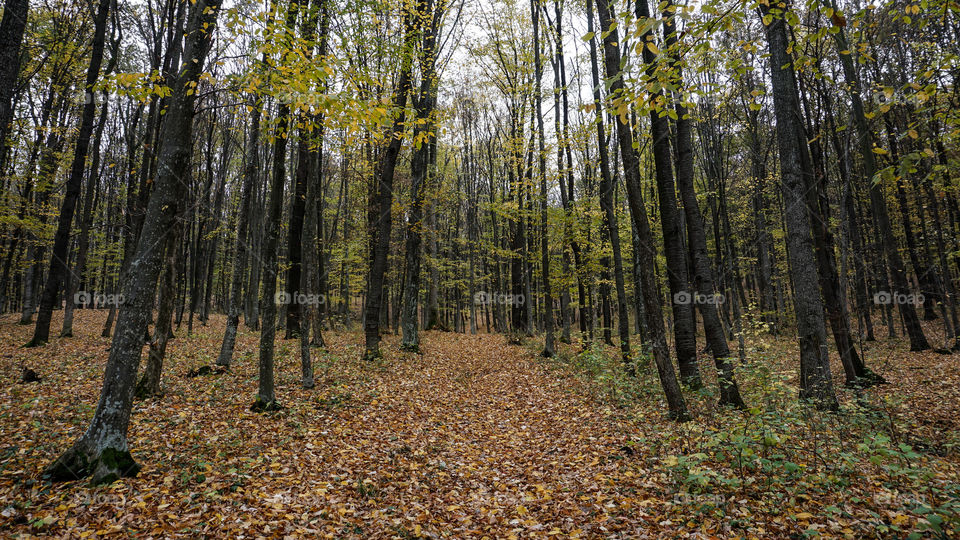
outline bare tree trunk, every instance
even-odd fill
[[[162,392],[161,382],[162,376],[162,368],[168,342],[172,335],[172,316],[177,295],[174,282],[177,266],[177,254],[183,230],[183,222],[178,220],[173,224],[171,233],[166,238],[164,250],[164,271],[159,293],[159,307],[152,340],[149,345],[147,362],[141,378],[136,387],[135,395],[140,398],[159,396]]]
[[[147,210],[146,219],[130,264],[123,293],[125,302],[118,321],[106,368],[100,400],[88,430],[72,446],[44,471],[44,475],[54,480],[71,480],[93,475],[93,483],[108,483],[125,476],[135,476],[139,470],[129,451],[126,436],[130,418],[134,388],[145,333],[150,321],[150,311],[160,267],[161,251],[157,247],[170,232],[174,219],[183,202],[186,190],[183,180],[191,160],[193,119],[196,94],[187,90],[199,79],[214,33],[221,0],[198,0],[191,9],[189,21],[185,34],[184,61],[173,87],[173,94],[161,134],[164,142],[159,158],[161,166]]]
[[[804,142],[799,135],[802,120],[792,58],[788,50],[787,24],[781,15],[771,15],[769,6],[761,6],[761,14],[773,19],[765,26],[770,54],[770,61],[781,168],[781,185],[784,197],[790,265],[795,293],[794,305],[796,313],[800,348],[800,397],[811,401],[820,409],[835,409],[839,406],[834,392],[827,349],[823,302],[821,298],[811,236],[811,226],[804,194],[806,190],[803,175],[810,173],[802,169],[802,146]]]
[[[655,262],[655,250],[645,207],[640,193],[639,162],[636,150],[633,145],[633,134],[630,125],[622,120],[617,123],[617,135],[623,166],[631,213],[639,238],[639,253],[644,303],[649,340],[660,380],[668,403],[670,417],[679,421],[687,421],[689,417],[669,354],[662,316],[662,306],[654,272]],[[606,0],[597,3],[600,26],[603,30],[604,62],[611,96],[622,94],[624,86],[621,70],[618,33],[616,27],[611,27],[613,22],[610,6]]]

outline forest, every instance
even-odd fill
[[[957,538],[960,527],[960,3],[944,0],[0,0],[0,528],[15,537],[456,538]]]

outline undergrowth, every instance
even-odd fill
[[[790,370],[782,370],[761,350],[752,350],[736,368],[736,376],[748,408],[743,412],[717,407],[715,375],[704,372],[706,385],[697,391],[685,389],[688,407],[695,413],[693,421],[675,425],[662,418],[665,406],[656,371],[647,355],[636,352],[636,376],[629,376],[617,350],[596,342],[578,351],[568,346],[546,364],[582,382],[579,387],[601,402],[634,416],[640,434],[627,441],[632,453],[639,452],[648,466],[666,477],[669,491],[661,494],[672,502],[678,515],[711,515],[720,519],[734,514],[737,507],[760,509],[800,522],[815,516],[809,511],[791,512],[790,508],[816,508],[818,517],[867,520],[880,537],[947,538],[960,536],[960,487],[955,478],[937,474],[946,465],[940,457],[924,451],[923,444],[910,440],[896,412],[899,398],[883,397],[870,390],[842,390],[850,393],[837,413],[822,412],[797,400],[798,389],[790,383]],[[746,528],[751,520],[729,519],[731,529]],[[655,433],[648,433],[650,418],[660,418]],[[821,534],[811,525],[803,533],[811,538]]]

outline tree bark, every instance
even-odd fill
[[[670,418],[685,422],[689,417],[669,354],[662,315],[662,305],[654,273],[655,263],[655,251],[646,210],[642,199],[639,172],[639,159],[633,144],[633,133],[630,125],[622,120],[617,123],[617,133],[631,213],[639,238],[639,253],[644,303],[644,314],[646,318],[649,341],[658,373],[668,404]],[[601,0],[597,3],[600,27],[603,33],[604,63],[611,96],[615,98],[623,96],[624,87],[621,70],[618,33],[616,27],[612,27],[611,7],[606,0]]]
[[[788,50],[787,24],[782,15],[771,15],[769,6],[761,6],[760,11],[770,22],[764,21],[770,54],[770,62],[781,169],[781,187],[784,197],[787,232],[788,255],[795,293],[794,304],[800,348],[800,398],[811,401],[820,409],[838,409],[838,403],[834,392],[827,350],[823,303],[821,297],[811,235],[811,225],[804,194],[806,190],[803,175],[810,172],[803,170],[801,154],[804,141],[800,138],[799,127],[803,125],[792,58]]]
[[[535,75],[534,98],[538,135],[538,151],[540,195],[541,270],[543,283],[543,299],[544,303],[543,318],[545,337],[544,347],[541,352],[541,356],[549,358],[555,355],[553,302],[550,278],[550,258],[548,242],[547,199],[546,160],[544,126],[542,110],[542,93],[541,89],[542,75],[542,67],[540,45],[540,10],[537,0],[531,0],[531,12],[533,24],[533,36]]]
[[[192,131],[196,94],[188,91],[198,80],[212,41],[221,0],[198,0],[192,7],[186,31],[184,61],[173,88],[173,94],[161,134],[164,142],[159,158],[161,166],[147,210],[147,217],[130,265],[123,291],[125,303],[120,313],[106,368],[100,400],[88,430],[72,446],[44,471],[44,475],[54,480],[70,480],[93,476],[93,483],[108,483],[125,476],[134,476],[140,470],[129,451],[126,436],[130,418],[134,387],[143,344],[143,337],[150,321],[150,311],[160,268],[161,250],[157,248],[168,234],[186,192],[185,178],[192,154]]]

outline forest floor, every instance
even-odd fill
[[[189,370],[214,363],[225,324],[220,315],[188,336],[184,325],[167,351],[164,397],[136,402],[129,435],[132,453],[143,469],[137,477],[94,488],[83,482],[48,484],[39,472],[84,431],[97,400],[110,340],[99,336],[106,313],[79,311],[74,338],[56,339],[41,349],[22,349],[33,328],[17,326],[15,316],[0,317],[0,530],[17,535],[152,537],[463,537],[800,538],[809,536],[848,538],[950,537],[960,529],[960,355],[909,354],[901,341],[877,341],[867,353],[868,364],[892,383],[860,392],[838,387],[843,407],[839,414],[818,413],[796,404],[796,345],[789,339],[750,335],[747,364],[737,370],[749,411],[719,411],[709,390],[686,392],[694,420],[681,425],[669,422],[652,367],[643,367],[637,380],[624,375],[613,348],[563,345],[557,359],[538,358],[535,340],[512,346],[501,335],[425,332],[422,355],[397,352],[397,336],[385,336],[382,362],[362,363],[360,332],[327,332],[327,350],[314,349],[317,388],[300,389],[298,342],[277,340],[277,395],[285,410],[264,414],[249,412],[257,387],[257,332],[242,332],[231,372],[187,378]],[[19,383],[22,364],[38,371],[40,383]]]

